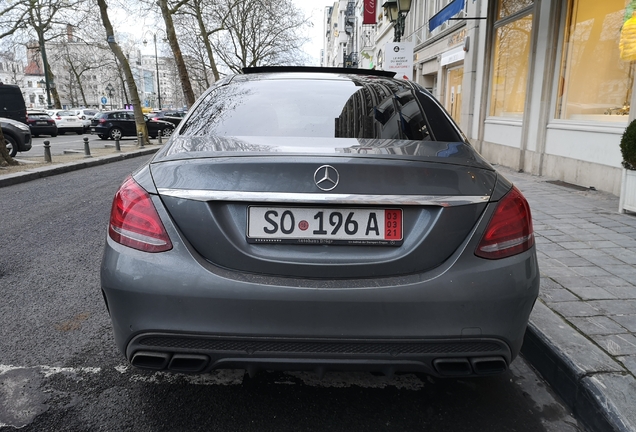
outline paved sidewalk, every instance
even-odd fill
[[[618,214],[618,197],[594,190],[578,190],[565,186],[548,183],[548,178],[520,174],[502,167],[496,167],[510,180],[514,182],[527,198],[532,210],[541,278],[539,299],[534,308],[522,350],[523,354],[554,388],[577,415],[593,431],[636,431],[636,214]]]

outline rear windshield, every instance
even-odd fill
[[[356,77],[351,80],[305,79],[237,80],[230,84],[212,89],[195,109],[179,133],[185,136],[266,136],[388,139],[462,141],[462,139],[437,104],[426,94],[398,81],[363,77]]]

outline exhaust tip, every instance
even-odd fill
[[[503,357],[486,357],[482,358],[471,358],[471,362],[474,372],[479,375],[493,375],[502,373],[507,370],[507,363]]]
[[[441,376],[467,376],[472,374],[472,369],[469,361],[465,358],[446,358],[444,359],[437,359],[433,361],[433,365],[437,371]]]
[[[170,361],[168,367],[169,371],[188,373],[195,373],[203,371],[209,362],[209,358],[205,355],[185,354],[175,354]]]
[[[137,351],[132,357],[130,361],[132,365],[139,368],[155,370],[162,370],[166,368],[170,359],[170,354],[157,352]]]

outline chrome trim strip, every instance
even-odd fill
[[[264,203],[328,204],[379,205],[385,206],[398,205],[406,206],[413,205],[427,205],[449,207],[488,202],[490,196],[448,196],[426,195],[367,195],[345,194],[303,193],[263,192],[228,191],[175,189],[167,188],[158,188],[158,193],[165,196],[200,201],[240,201]]]

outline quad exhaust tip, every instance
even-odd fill
[[[476,358],[447,358],[437,359],[433,361],[433,365],[438,373],[442,376],[451,377],[457,377],[475,375],[483,376],[486,375],[494,375],[502,373],[507,370],[507,363],[503,357],[478,357]]]
[[[163,370],[167,369],[172,372],[189,373],[195,373],[202,372],[207,366],[209,362],[209,356],[193,354],[176,354],[172,355],[169,353],[145,351],[138,351],[132,357],[130,361],[133,366],[144,369],[157,370]]]

